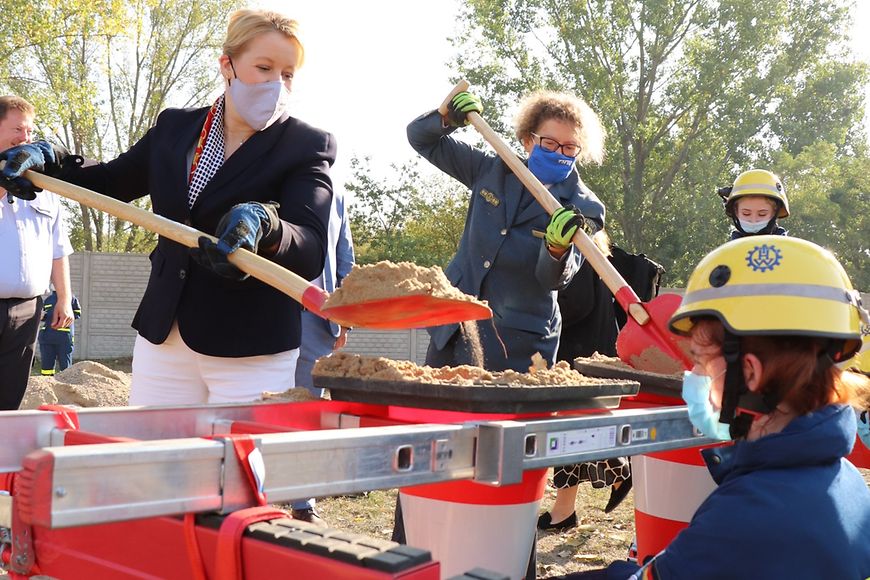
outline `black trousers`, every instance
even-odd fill
[[[0,297],[0,410],[18,410],[25,393],[34,356],[34,350],[43,308],[42,296],[28,299],[12,298],[4,299]]]

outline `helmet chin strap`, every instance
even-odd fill
[[[729,431],[732,439],[745,438],[748,433],[755,416],[769,414],[775,409],[778,402],[770,396],[750,391],[745,382],[742,365],[742,353],[739,337],[726,330],[723,347],[723,354],[726,361],[726,367],[724,389],[720,414],[720,422],[731,425]]]

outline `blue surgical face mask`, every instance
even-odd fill
[[[706,436],[710,438],[725,441],[731,440],[728,424],[719,423],[720,412],[715,410],[710,400],[710,395],[713,379],[705,375],[700,375],[687,370],[684,374],[682,389],[682,396],[688,407],[689,418],[693,426]]]
[[[544,184],[555,184],[564,181],[570,174],[576,158],[566,156],[557,151],[548,151],[535,144],[528,160],[528,169]]]
[[[738,220],[743,231],[748,234],[755,234],[760,232],[765,229],[768,225],[770,221],[751,222],[740,219]]]

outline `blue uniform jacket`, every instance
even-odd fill
[[[81,317],[81,308],[79,302],[75,296],[72,297],[71,304],[73,312],[73,321],[68,328],[53,329],[51,326],[53,311],[57,301],[57,294],[54,290],[45,300],[43,309],[44,312],[42,320],[43,324],[40,330],[39,339],[39,343],[50,344],[74,344],[74,320]]]
[[[413,148],[431,163],[469,188],[471,193],[465,227],[457,252],[444,272],[452,284],[464,292],[487,301],[494,314],[494,323],[499,335],[485,331],[490,325],[485,321],[480,322],[483,353],[504,353],[500,338],[508,355],[506,367],[527,371],[531,355],[538,351],[552,364],[555,360],[561,324],[556,291],[568,284],[582,263],[582,256],[572,247],[559,261],[549,254],[542,239],[533,236],[533,230],[545,231],[550,218],[500,158],[448,136],[453,129],[443,127],[440,114],[433,111],[414,120],[408,127],[408,139]],[[573,204],[585,215],[604,227],[604,204],[582,183],[575,169],[566,180],[551,187],[550,192],[563,204]],[[456,324],[429,328],[433,344],[442,349],[458,329]]]
[[[862,580],[870,576],[870,491],[857,469],[843,457],[851,452],[856,436],[856,418],[850,406],[831,405],[793,421],[781,432],[750,442],[742,441],[728,447],[709,449],[702,452],[712,475],[719,486],[698,509],[689,526],[636,577],[670,579],[815,579]]]

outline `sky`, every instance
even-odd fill
[[[457,0],[332,0],[291,3],[286,0],[260,0],[259,6],[281,12],[299,21],[307,62],[294,78],[293,95],[294,116],[335,134],[338,144],[338,159],[332,172],[334,184],[343,184],[351,178],[350,161],[353,156],[369,156],[376,175],[389,175],[389,164],[400,165],[416,156],[407,142],[404,128],[415,117],[438,106],[451,89],[449,61],[457,52],[447,39],[458,33]],[[856,58],[870,63],[870,1],[857,0],[852,35],[852,44]],[[869,84],[865,91],[870,104]]]

